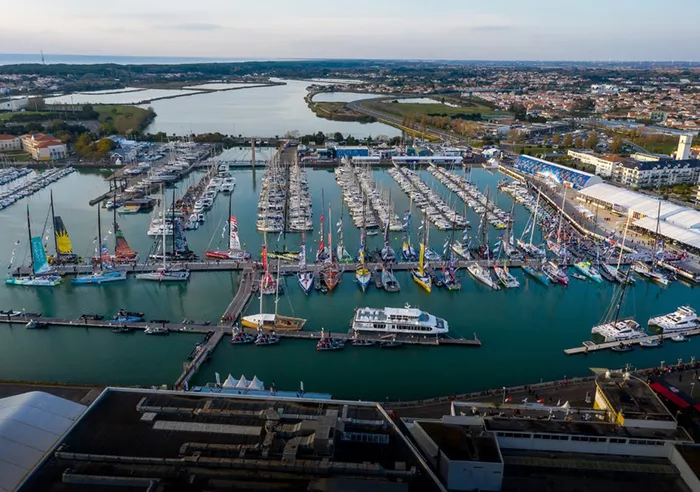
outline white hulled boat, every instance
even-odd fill
[[[647,336],[638,323],[633,318],[627,318],[613,321],[599,325],[593,327],[591,333],[603,337],[605,342],[611,342],[633,340],[633,339],[642,338]]]
[[[650,326],[656,326],[662,329],[663,333],[670,333],[700,328],[700,321],[695,310],[689,306],[682,306],[672,313],[655,317],[649,319],[648,324]]]
[[[474,262],[467,266],[467,269],[472,276],[478,281],[482,283],[495,290],[499,290],[499,284],[493,280],[488,269],[484,267],[478,262]]]
[[[393,333],[432,335],[445,334],[450,330],[448,324],[444,319],[438,318],[426,312],[411,307],[407,304],[404,308],[360,308],[356,310],[351,329],[357,331],[387,333]]]

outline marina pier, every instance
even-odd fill
[[[582,346],[563,350],[566,355],[586,354],[602,350],[611,349],[622,345],[632,347],[636,346],[641,342],[649,342],[657,340],[663,341],[668,340],[678,335],[679,331],[674,333],[661,333],[633,339],[621,341],[607,342],[597,344],[591,341],[584,341]],[[687,337],[700,335],[700,329],[690,329],[682,332],[683,336]],[[659,347],[651,347],[650,349]]]

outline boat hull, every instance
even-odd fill
[[[126,280],[126,272],[107,272],[109,273],[91,275],[78,277],[71,280],[71,284],[84,285],[93,285]]]
[[[54,287],[60,285],[61,281],[61,277],[50,277],[13,277],[5,279],[5,285],[13,285],[35,287]]]
[[[430,293],[432,289],[432,282],[429,276],[416,270],[411,270],[411,276],[415,283],[416,283],[421,287],[427,292]]]

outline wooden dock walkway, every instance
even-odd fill
[[[192,360],[184,364],[182,374],[175,380],[174,387],[177,389],[184,388],[188,388],[190,379],[194,376],[202,364],[210,356],[224,336],[227,331],[225,327],[216,327],[214,330],[214,334],[208,339],[204,345],[199,346]]]
[[[250,269],[245,271],[244,269],[239,287],[233,299],[222,316],[220,323],[221,326],[232,326],[241,315],[253,296],[253,294],[259,287],[259,282],[256,282],[253,270]]]
[[[639,347],[639,342],[646,341],[659,340],[657,339],[667,340],[681,333],[687,337],[698,335],[700,335],[700,328],[675,333],[657,334],[622,342],[618,341],[601,343],[597,344],[591,341],[587,341],[583,342],[582,346],[563,350],[566,355],[586,354],[592,352],[609,349],[618,346],[622,343],[629,346],[642,348],[644,347]],[[648,349],[655,348],[661,348],[663,344],[658,347],[647,347]]]

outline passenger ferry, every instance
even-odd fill
[[[664,315],[651,318],[648,322],[648,326],[655,326],[661,328],[663,333],[670,333],[692,329],[700,328],[700,320],[692,307],[686,306],[680,306],[675,312]]]
[[[371,332],[433,335],[444,334],[450,330],[448,324],[444,319],[436,317],[406,304],[404,308],[392,308],[388,307],[382,309],[365,307],[356,310],[352,325],[352,329],[356,331]]]

